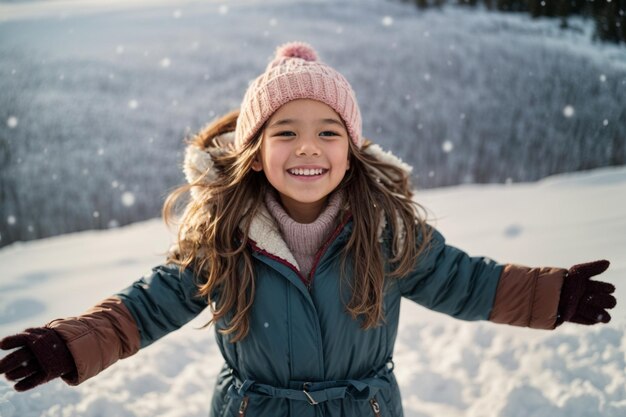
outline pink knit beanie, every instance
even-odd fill
[[[256,135],[258,131],[277,109],[289,101],[306,98],[320,101],[330,106],[340,115],[354,144],[360,148],[363,142],[361,131],[361,116],[354,92],[345,77],[329,66],[319,61],[316,52],[310,45],[300,42],[291,42],[278,47],[275,58],[268,65],[264,73],[252,82],[246,92],[242,102],[235,132],[235,145],[239,150]]]

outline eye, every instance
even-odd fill
[[[276,133],[272,136],[291,136],[295,135],[295,133],[291,131],[282,131],[277,133]]]
[[[340,135],[336,132],[332,131],[325,131],[320,133],[321,136],[338,136]]]

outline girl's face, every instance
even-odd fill
[[[339,185],[349,167],[349,135],[339,115],[329,106],[319,101],[308,99],[298,99],[289,102],[282,106],[270,117],[262,133],[260,150],[252,166],[254,171],[264,171],[269,182],[276,189],[287,212],[293,219],[301,223],[309,223],[315,220],[323,208],[328,195]]]

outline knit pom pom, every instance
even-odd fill
[[[301,42],[292,42],[283,45],[277,48],[276,53],[276,58],[284,57],[287,58],[291,57],[303,59],[307,61],[317,61],[318,59],[317,55],[314,49],[308,44]]]

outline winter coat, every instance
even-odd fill
[[[340,252],[352,232],[352,214],[347,213],[317,255],[311,274],[311,286],[305,285],[294,258],[281,236],[277,224],[263,206],[251,225],[249,250],[254,262],[256,293],[250,314],[250,330],[246,338],[236,343],[229,343],[229,337],[216,332],[216,338],[225,362],[216,382],[210,410],[210,417],[241,416],[261,417],[368,416],[403,416],[400,392],[393,370],[393,355],[398,326],[401,298],[406,298],[428,308],[465,320],[489,320],[498,323],[547,329],[555,327],[560,290],[566,270],[561,268],[530,268],[518,265],[501,264],[484,257],[473,257],[447,243],[438,231],[434,229],[431,245],[422,255],[409,275],[401,279],[388,279],[384,299],[385,323],[366,331],[344,311],[350,295],[339,279]],[[119,359],[127,357],[187,323],[207,307],[207,301],[196,296],[196,278],[190,268],[180,273],[176,265],[161,265],[122,291],[106,299],[79,317],[53,321],[47,325],[56,330],[68,344],[76,363],[78,373],[64,376],[65,382],[76,385],[95,375]],[[196,148],[187,151],[185,170],[188,178],[212,168],[204,150]],[[385,255],[390,253],[390,231],[384,225],[378,234]],[[370,149],[377,157],[402,165],[398,159],[374,146]]]

